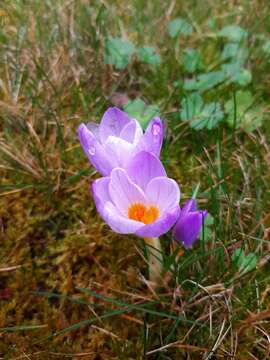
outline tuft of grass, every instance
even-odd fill
[[[0,358],[5,359],[26,358],[41,359],[56,358],[129,359],[269,359],[269,230],[270,226],[269,201],[270,128],[269,123],[269,34],[268,22],[270,11],[267,1],[213,2],[146,2],[139,0],[126,3],[118,2],[48,0],[42,1],[2,1],[0,12],[0,228]],[[88,185],[98,176],[88,163],[78,143],[76,128],[82,122],[99,121],[104,110],[112,104],[137,111],[145,125],[148,120],[144,110],[158,109],[168,128],[161,157],[169,175],[180,183],[183,203],[196,190],[199,206],[208,210],[212,220],[206,223],[200,240],[190,252],[173,243],[171,234],[164,235],[162,242],[165,269],[158,289],[147,281],[147,251],[137,238],[113,234],[97,215]],[[128,42],[132,51],[127,52],[125,46]],[[190,99],[200,99],[199,106]]]

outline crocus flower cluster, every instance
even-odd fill
[[[180,211],[180,191],[176,182],[168,177],[159,157],[164,135],[164,129],[162,121],[157,117],[152,119],[144,133],[137,119],[132,119],[124,112],[117,108],[109,108],[103,116],[100,125],[93,123],[81,124],[78,129],[79,139],[86,155],[91,163],[102,176],[93,183],[92,188],[95,204],[100,215],[113,231],[123,234],[135,234],[144,238],[156,238],[166,233],[176,224],[174,231],[175,240],[183,243],[186,248],[190,248],[199,235],[204,219],[207,215],[206,211],[197,211],[195,200],[190,200]]]

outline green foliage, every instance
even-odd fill
[[[193,27],[192,26],[186,19],[180,18],[176,18],[169,23],[168,28],[168,32],[171,37],[174,38],[180,35],[187,36],[187,35],[191,35],[193,31]]]
[[[185,53],[183,60],[183,64],[184,68],[185,71],[192,74],[198,70],[200,70],[203,68],[203,64],[202,57],[199,51],[195,49],[188,49]]]
[[[262,125],[264,115],[263,114],[263,107],[260,105],[255,105],[251,92],[247,91],[237,91],[235,95],[235,101],[232,99],[228,100],[225,105],[225,110],[228,115],[227,121],[232,128],[235,122],[236,128],[241,128],[249,132],[251,132],[257,128]]]
[[[108,64],[114,65],[117,69],[123,69],[129,64],[131,57],[134,53],[135,51],[135,47],[131,42],[122,40],[121,38],[108,38],[106,41],[105,58],[105,62]]]
[[[246,256],[244,250],[239,248],[235,250],[232,256],[232,260],[233,262],[238,268],[241,273],[243,273],[254,270],[256,268],[258,260],[258,258],[256,254],[251,252],[247,255]]]
[[[184,90],[193,91],[204,91],[209,90],[224,82],[226,80],[226,76],[225,72],[221,71],[214,71],[216,72],[211,72],[203,74],[198,75],[198,77],[194,79],[189,79],[185,80],[184,86]]]
[[[229,83],[233,83],[237,84],[241,86],[245,86],[249,84],[252,80],[252,76],[251,72],[247,69],[243,68],[242,66],[237,63],[231,63],[227,64],[222,64],[222,69],[226,75]]]
[[[208,213],[208,214],[204,222],[204,227],[203,231],[200,236],[201,239],[204,239],[205,242],[207,242],[211,240],[213,235],[213,229],[214,219],[212,215]]]
[[[262,50],[263,48],[264,53],[268,56],[270,55],[270,40],[267,40],[264,44]]]
[[[151,47],[141,47],[143,48],[139,48],[137,52],[138,57],[141,62],[154,66],[159,66],[161,63],[161,59],[159,55],[156,52],[155,48]]]
[[[160,111],[158,106],[154,105],[147,105],[142,99],[138,98],[130,101],[124,106],[124,110],[133,118],[137,119],[143,128],[145,129],[152,118],[156,116],[159,116]]]
[[[220,103],[216,102],[212,102],[205,105],[202,98],[199,93],[192,93],[183,99],[181,103],[181,109],[180,116],[182,121],[188,121],[191,128],[198,130],[204,129],[210,130],[214,128],[222,121],[224,116]]]
[[[241,27],[237,25],[226,25],[228,26],[224,26],[218,33],[218,36],[224,37],[233,42],[240,42],[246,39],[248,35],[247,31]]]

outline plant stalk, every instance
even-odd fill
[[[149,253],[149,280],[153,282],[158,282],[156,281],[160,280],[162,270],[163,262],[161,247],[161,246],[159,238],[144,238],[145,242],[148,247]]]

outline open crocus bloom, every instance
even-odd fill
[[[80,141],[86,155],[91,163],[101,175],[105,176],[110,175],[111,170],[117,167],[126,168],[131,158],[137,153],[144,150],[150,152],[159,157],[163,139],[163,124],[159,118],[152,119],[144,134],[140,125],[135,119],[131,119],[127,114],[119,109],[114,107],[109,109],[105,112],[101,121],[100,125],[93,123],[86,124],[81,124],[78,129],[78,133]]]
[[[157,157],[150,153],[143,151],[134,156],[126,169],[118,168],[114,168],[111,172],[110,176],[101,178],[95,181],[92,186],[93,193],[96,206],[101,216],[114,232],[125,234],[135,234],[143,238],[157,237],[169,231],[176,221],[179,215],[180,207],[179,208],[180,192],[177,183],[173,180],[168,178],[164,169],[160,161]]]
[[[193,244],[198,238],[205,219],[208,214],[206,210],[197,210],[197,205],[195,199],[191,199],[186,202],[180,213],[180,215],[174,229],[174,236],[175,240],[182,243],[186,249],[191,248]]]

